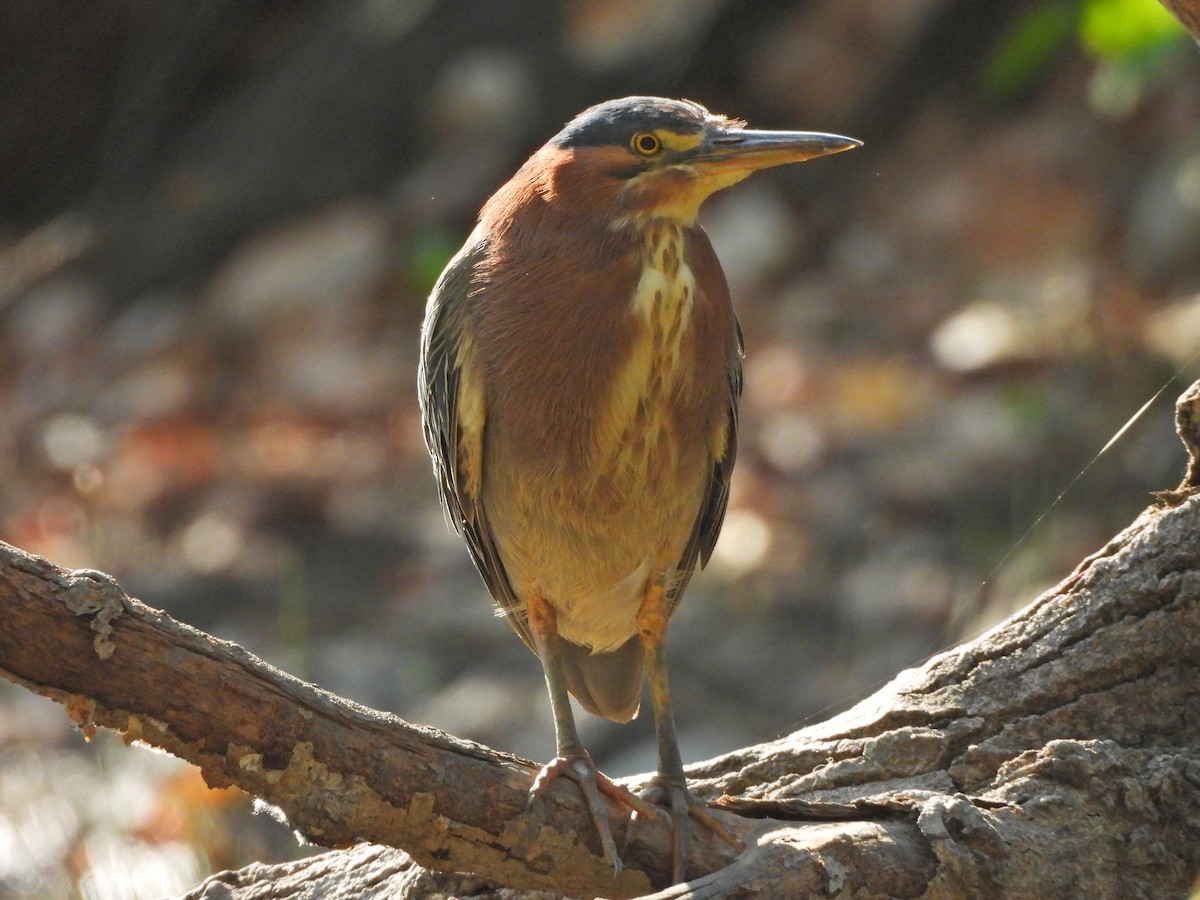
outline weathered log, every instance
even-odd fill
[[[550,802],[523,810],[534,764],[354,705],[279,672],[233,644],[217,641],[125,596],[115,582],[100,573],[65,571],[6,545],[0,547],[0,668],[10,678],[62,703],[82,728],[109,727],[195,762],[213,786],[235,784],[279,807],[311,840],[332,847],[370,840],[409,851],[362,845],[290,864],[217,874],[192,891],[191,897],[287,897],[321,885],[322,896],[548,896],[638,895],[660,887],[658,897],[845,896],[1163,896],[1185,892],[1200,869],[1200,447],[1200,384],[1180,398],[1176,423],[1190,457],[1185,480],[1054,588],[986,634],[907,672],[847,713],[778,741],[738,751],[690,768],[690,780],[699,794],[712,797],[750,848],[734,861],[716,840],[694,842],[688,884],[666,888],[669,860],[664,822],[642,827],[627,853],[628,869],[616,880],[599,855],[585,809],[569,783],[551,789]]]

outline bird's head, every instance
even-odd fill
[[[613,224],[632,223],[662,217],[686,224],[694,222],[701,204],[712,194],[743,179],[756,170],[793,162],[799,162],[861,146],[856,139],[823,133],[760,131],[745,128],[745,123],[709,113],[704,107],[694,102],[653,97],[630,97],[598,104],[578,115],[530,159],[523,171],[545,197],[583,212],[603,212]]]

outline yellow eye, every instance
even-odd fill
[[[650,157],[658,153],[662,150],[662,142],[658,136],[652,133],[646,132],[636,134],[632,139],[631,146],[639,155]]]

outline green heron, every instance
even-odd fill
[[[735,846],[737,842],[688,790],[676,738],[664,654],[667,625],[696,566],[707,562],[724,518],[735,457],[741,374],[741,335],[722,268],[696,216],[704,199],[760,169],[840,152],[861,145],[851,138],[819,133],[754,131],[691,102],[649,97],[631,97],[599,104],[580,114],[544,145],[483,205],[476,228],[439,278],[430,297],[422,332],[419,385],[425,435],[449,518],[464,539],[489,591],[518,634],[541,660],[553,711],[557,754],[532,783],[531,804],[553,779],[564,773],[580,784],[608,862],[621,868],[602,794],[650,818],[656,801],[666,803],[672,815],[674,878],[681,882],[690,815]],[[594,714],[627,723],[639,710],[644,667],[650,685],[660,764],[651,790],[639,798],[599,773],[578,737],[568,695]]]

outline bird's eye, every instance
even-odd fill
[[[639,133],[632,138],[631,145],[638,154],[644,156],[653,156],[662,150],[662,142],[658,136],[652,133],[646,132],[644,133]]]

